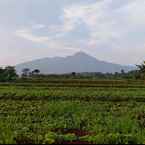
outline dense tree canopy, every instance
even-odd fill
[[[15,67],[9,66],[8,66],[4,68],[0,68],[0,80],[1,82],[12,81],[16,80],[17,76],[18,77],[16,73]]]

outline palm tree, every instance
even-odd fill
[[[139,70],[138,70],[140,74],[141,78],[143,78],[144,80],[145,76],[145,60],[141,65],[137,65],[137,66]]]

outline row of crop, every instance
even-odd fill
[[[65,83],[63,84],[68,83],[87,83],[91,84],[93,83],[97,84],[95,83],[100,84],[111,84],[109,83],[114,84],[143,84],[145,83],[144,80],[108,80],[104,79],[106,80],[92,79],[66,79],[68,78],[64,79],[53,79],[55,78],[51,79],[32,79],[32,80],[28,78],[29,79],[23,80],[18,80],[14,83]]]
[[[12,87],[5,88],[1,89],[0,90],[0,99],[5,99],[5,100],[9,99],[20,100],[67,100],[94,101],[98,100],[105,101],[126,101],[130,100],[139,101],[145,101],[145,89],[131,89],[133,88],[126,89],[128,88],[122,89],[114,89],[106,88],[108,89],[102,88],[101,89],[95,88],[71,88],[67,87],[57,88],[58,87],[50,88],[52,87],[43,89],[41,88],[30,88]]]
[[[17,87],[21,86],[19,87],[28,87],[26,88],[31,87],[95,87],[102,88],[102,87],[106,88],[110,87],[111,89],[111,87],[118,88],[145,88],[145,84],[117,84],[113,83],[115,84],[111,83],[107,84],[95,83],[97,84],[93,83],[92,84],[90,83],[64,83],[61,82],[57,83],[10,83],[0,84],[0,88],[5,87],[9,87],[13,86]]]
[[[141,84],[145,84],[145,82],[142,80],[95,80],[87,79],[89,80],[85,79],[87,80],[81,79],[52,79],[46,80],[48,79],[44,80],[45,79],[39,80],[32,80],[26,79],[28,80],[22,80],[24,81],[19,80],[14,82],[13,84],[38,84],[36,83],[41,84],[46,84],[44,83],[48,84],[46,83],[56,84],[60,83],[61,84],[136,84],[140,85]],[[0,83],[0,85],[6,84],[10,84],[8,83]]]

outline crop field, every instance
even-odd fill
[[[141,81],[114,80],[81,80],[68,79],[64,80],[40,80],[34,81],[34,80],[22,82],[18,81],[14,83],[1,83],[0,86],[0,144],[56,144],[107,144],[141,144],[145,143],[145,82]]]

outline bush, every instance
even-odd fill
[[[64,135],[63,137],[64,141],[73,141],[77,139],[76,135],[74,134],[69,133],[69,134]]]
[[[45,135],[43,144],[51,144],[55,143],[55,141],[57,137],[57,135],[53,132],[49,132]]]

